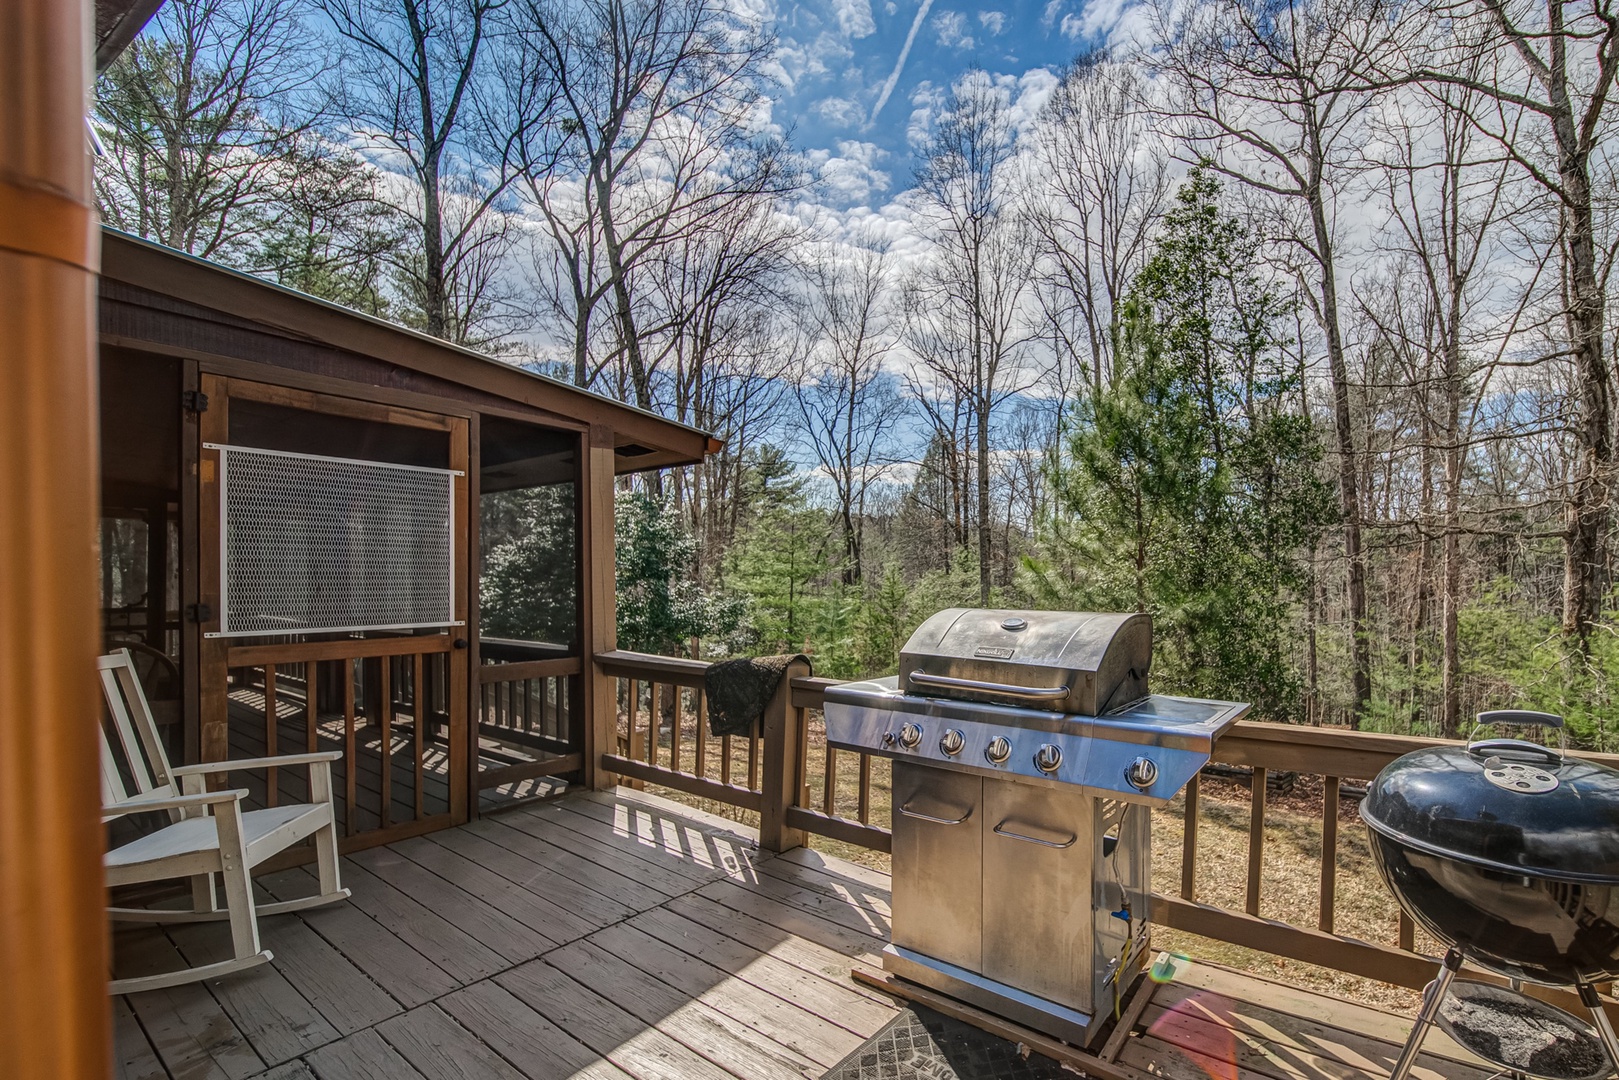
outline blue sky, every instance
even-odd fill
[[[914,122],[956,77],[973,66],[1027,83],[1046,81],[1098,34],[1097,5],[1075,0],[1019,0],[963,4],[954,0],[812,0],[782,3],[776,10],[783,86],[772,119],[793,131],[793,143],[817,165],[832,162],[827,203],[879,205],[910,185],[914,167],[908,135]]]

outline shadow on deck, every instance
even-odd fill
[[[246,1080],[497,1080],[817,1077],[881,1027],[899,1007],[891,998],[851,981],[851,968],[877,972],[888,931],[888,879],[881,873],[802,849],[776,857],[759,851],[750,830],[654,796],[622,789],[610,795],[577,794],[344,858],[343,874],[353,900],[324,909],[263,919],[260,928],[274,963],[231,978],[115,1000],[118,1077]],[[1179,982],[1160,987],[1119,1060],[1142,1075],[1203,1080],[1349,1080],[1386,1075],[1409,1023],[1399,1017],[1205,965],[1193,965]],[[119,976],[218,959],[229,951],[223,926],[191,926],[120,931],[114,937]],[[1485,1080],[1487,1070],[1427,1055],[1415,1075],[1428,1080]],[[313,877],[294,869],[260,878],[261,895],[281,897],[308,891]],[[1436,1036],[1429,1044],[1438,1055],[1457,1050]]]

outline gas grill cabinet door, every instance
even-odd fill
[[[1094,828],[1094,800],[1065,785],[1033,785],[986,778],[984,782],[983,873],[984,975],[1082,1013],[1093,1013],[1094,958],[1092,873],[1097,841]]]
[[[893,767],[892,880],[892,940],[895,945],[978,973],[982,963],[982,913],[979,875],[982,861],[981,802],[983,781],[978,776],[896,760]]]

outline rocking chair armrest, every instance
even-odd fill
[[[202,808],[219,804],[234,803],[246,798],[249,793],[246,789],[228,789],[217,791],[150,798],[134,798],[101,807],[101,815],[104,821],[131,814],[167,810],[182,810]]]
[[[345,752],[338,750],[245,759],[237,759],[174,767],[169,770],[169,774],[174,777],[207,775],[242,770],[337,762],[343,758]]]

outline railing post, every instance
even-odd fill
[[[809,664],[795,660],[787,668],[763,715],[762,763],[761,786],[763,798],[760,827],[760,845],[767,850],[780,852],[804,845],[808,836],[803,830],[788,827],[786,823],[787,810],[795,804],[803,782],[799,753],[802,712],[792,704],[792,683],[794,679],[811,675]]]
[[[585,653],[581,684],[585,787],[596,791],[616,786],[619,777],[601,767],[602,755],[618,754],[617,680],[601,672],[595,657],[616,648],[616,594],[614,517],[615,487],[613,432],[608,428],[595,424],[581,439],[579,478],[580,589]]]

